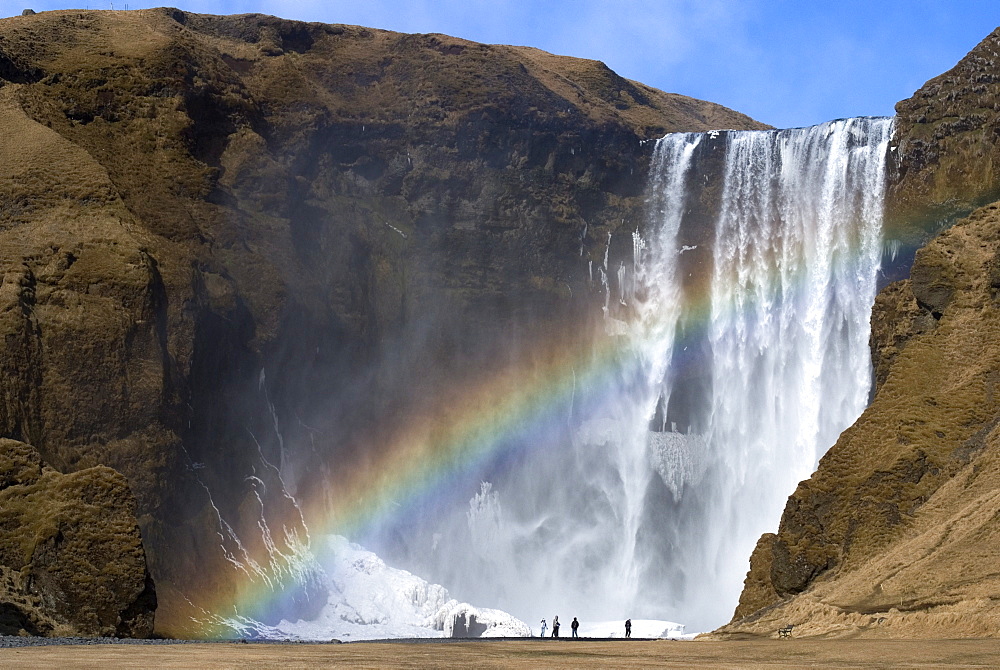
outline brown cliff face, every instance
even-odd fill
[[[888,285],[878,296],[873,310],[871,343],[875,381],[874,402],[822,459],[816,473],[798,487],[787,503],[778,533],[762,536],[754,553],[741,602],[731,623],[716,633],[773,635],[782,624],[796,624],[796,634],[895,637],[996,636],[999,617],[995,602],[1000,593],[995,566],[1000,514],[995,492],[1000,486],[996,428],[1000,421],[996,384],[1000,376],[1000,351],[995,343],[1000,269],[1000,202],[978,209],[917,250],[907,279]],[[949,72],[930,81],[909,100],[899,103],[894,152],[899,166],[887,200],[888,235],[912,242],[1000,194],[1000,180],[994,169],[1000,123],[996,110],[1000,102],[1000,33],[994,32]]]
[[[135,501],[123,476],[102,465],[63,475],[43,465],[39,453],[27,444],[0,438],[0,624],[0,633],[7,635],[97,635],[127,637],[148,637],[152,632],[156,598],[135,519]]]
[[[651,138],[667,131],[763,127],[735,112],[621,79],[601,63],[565,58],[526,48],[481,45],[440,35],[404,35],[356,27],[298,23],[261,16],[211,17],[169,10],[126,12],[64,11],[0,20],[0,268],[0,324],[8,345],[0,356],[0,434],[33,443],[47,462],[64,473],[105,464],[125,474],[137,496],[140,525],[160,600],[156,629],[164,634],[197,635],[189,620],[232,598],[251,564],[259,582],[285,565],[304,529],[279,476],[287,444],[309,444],[318,463],[364,464],[366,457],[350,445],[372,441],[451,375],[470,375],[507,355],[498,344],[557,322],[582,323],[593,315],[587,261],[630,254],[630,234],[640,217]]]

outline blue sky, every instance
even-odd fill
[[[533,0],[175,0],[176,6],[189,11],[218,14],[260,12],[302,20],[355,24],[407,32],[441,32],[481,42],[530,45],[556,53],[602,60],[620,74],[655,87],[720,103],[778,127],[804,126],[844,116],[893,114],[893,103],[912,94],[926,80],[952,67],[961,57],[1000,24],[999,0]],[[0,17],[18,14],[25,6],[40,10],[75,7],[110,8],[111,0],[0,0]],[[150,0],[129,0],[129,9],[160,5]],[[116,0],[115,9],[123,8],[124,0]]]

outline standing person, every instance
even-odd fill
[[[574,638],[579,638],[578,633],[579,623],[576,617],[574,617],[572,623],[571,622],[572,636]]]
[[[541,628],[540,637],[545,637],[547,630],[547,623],[546,621],[543,617],[541,620]]]
[[[553,620],[551,637],[555,638],[559,638],[559,630],[560,624],[558,618],[558,616],[554,616]]]
[[[625,637],[630,639],[631,635],[631,630],[632,624],[630,619],[625,620]]]

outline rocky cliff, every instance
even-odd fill
[[[1000,280],[1000,202],[977,209],[917,250],[907,279],[888,286],[879,294],[873,311],[871,342],[876,385],[873,403],[822,459],[814,476],[800,484],[788,501],[777,534],[765,534],[758,543],[735,618],[718,635],[774,635],[778,627],[794,623],[796,635],[891,637],[944,637],[997,636],[1000,619],[996,544],[1000,528],[1000,452],[997,383],[1000,378],[1000,350],[996,342]],[[1000,127],[999,32],[994,32],[949,72],[929,82],[909,100],[899,103],[895,149],[898,165],[887,206],[892,235],[904,228],[913,239],[950,225],[955,217],[1000,196],[994,164]]]
[[[130,12],[60,11],[0,20],[0,267],[2,271],[0,435],[34,444],[45,463],[66,474],[107,466],[125,474],[136,496],[139,524],[160,604],[155,625],[163,634],[194,635],[249,582],[263,588],[298,565],[306,529],[281,476],[298,471],[298,497],[326,496],[332,462],[349,471],[372,459],[357,444],[375,444],[423,400],[509,358],[512,334],[526,341],[558,322],[568,330],[594,316],[590,264],[627,257],[641,212],[651,139],[668,131],[762,127],[730,110],[626,81],[598,62],[565,58],[526,48],[482,45],[440,35],[405,35],[351,26],[296,23],[258,15],[213,17],[167,9]],[[311,598],[307,578],[299,601]]]

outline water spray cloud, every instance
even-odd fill
[[[552,603],[619,616],[650,616],[717,626],[731,612],[754,540],[775,523],[785,496],[865,406],[868,390],[867,324],[879,264],[884,157],[892,125],[887,119],[851,119],[802,130],[672,136],[660,141],[650,189],[650,223],[636,238],[636,263],[612,290],[601,332],[570,332],[556,323],[517,360],[474,379],[458,382],[441,396],[425,402],[380,443],[351,445],[366,460],[335,473],[330,497],[303,502],[313,538],[331,533],[361,539],[388,525],[419,538],[407,558],[449,587],[525,617]],[[718,201],[711,261],[703,282],[690,281],[681,270],[678,235],[701,194],[697,191],[699,150],[726,141],[726,171]],[[296,585],[294,571],[282,585],[249,574],[239,594],[220,594],[215,615],[263,618],[284,607]],[[428,519],[419,512],[456,498],[456,490],[473,499],[473,509],[445,509],[446,519]],[[675,398],[692,397],[682,430],[670,431]],[[498,506],[495,515],[476,515],[475,500]],[[322,566],[326,544],[313,541],[311,549]],[[659,430],[649,431],[654,411],[662,414]],[[484,476],[494,483],[474,498]]]

